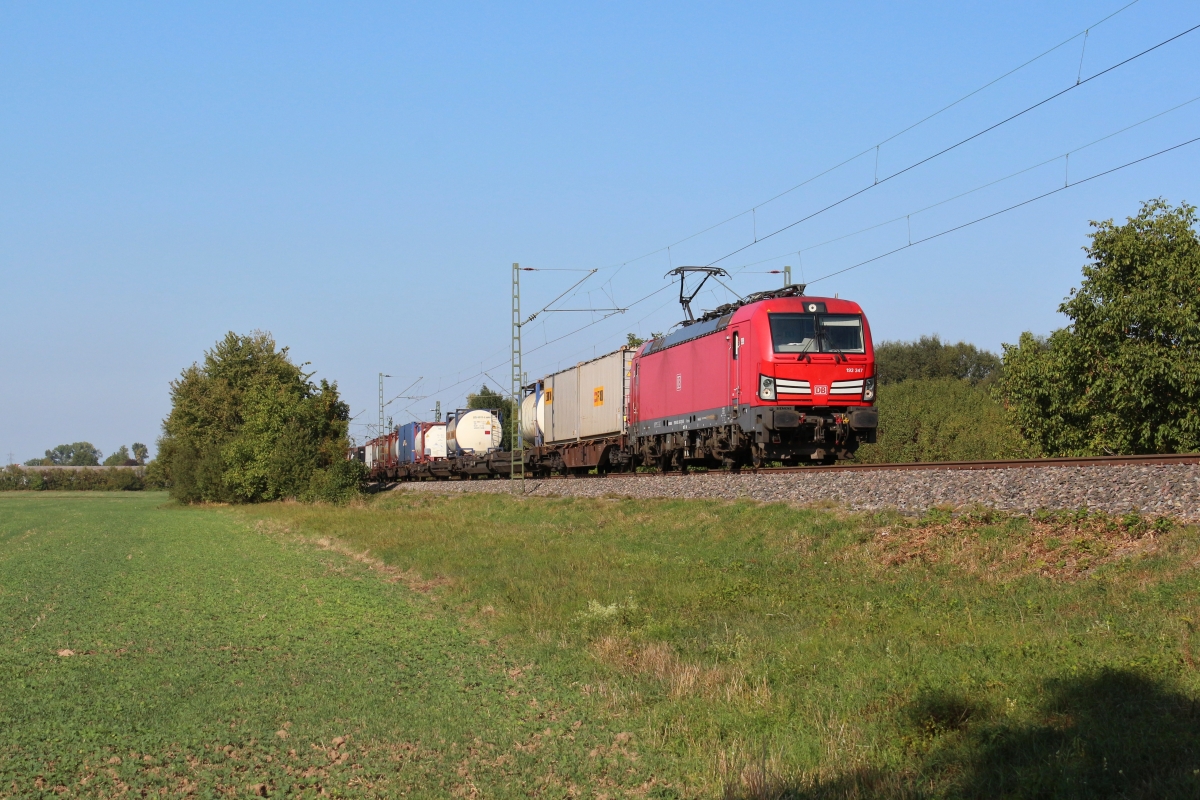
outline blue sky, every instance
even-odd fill
[[[266,330],[341,388],[361,422],[376,419],[377,372],[388,372],[389,398],[422,375],[413,400],[388,406],[397,423],[427,416],[436,398],[450,409],[481,382],[506,381],[511,262],[547,269],[598,269],[569,305],[630,309],[566,336],[600,317],[581,313],[544,315],[525,329],[526,370],[532,377],[615,348],[628,332],[664,331],[681,317],[672,292],[662,275],[674,264],[706,264],[896,171],[1200,22],[1195,3],[1144,0],[1042,58],[878,149],[874,145],[1116,12],[1127,0],[1111,2],[687,4],[0,4],[0,310],[8,335],[0,354],[0,457],[26,460],[61,442],[89,440],[106,453],[135,440],[152,444],[169,406],[168,383],[227,331]],[[720,262],[741,294],[776,285],[783,264],[810,281],[895,248],[918,239],[1200,135],[1200,101],[1038,168],[909,218],[909,213],[1050,159],[1200,96],[1199,30],[1090,82],[982,137]],[[1064,324],[1055,307],[1078,281],[1090,219],[1124,218],[1150,197],[1198,201],[1200,142],[812,285],[812,291],[859,300],[880,339],[905,339],[932,332],[997,350],[1025,330],[1045,333]],[[524,272],[524,311],[537,310],[581,274]],[[867,155],[772,202],[764,201],[863,150]],[[755,211],[667,249],[673,243],[756,206]],[[719,287],[696,302],[709,308],[730,298]],[[827,245],[815,245],[898,217],[904,219]]]

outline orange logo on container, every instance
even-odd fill
[[[603,405],[604,401],[604,387],[598,387],[593,389],[593,405],[598,407]]]
[[[545,404],[548,404],[552,403],[553,390],[548,388],[543,390],[543,399]]]

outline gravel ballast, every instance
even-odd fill
[[[526,479],[526,494],[541,496],[667,498],[752,499],[765,502],[785,502],[805,505],[830,501],[857,510],[896,509],[906,513],[920,513],[932,507],[964,508],[980,505],[1017,513],[1030,513],[1039,509],[1068,510],[1084,508],[1118,514],[1135,510],[1151,516],[1169,516],[1189,522],[1200,521],[1200,464],[1029,467],[986,469],[948,469],[734,473],[708,473],[543,480]],[[512,482],[506,479],[414,482],[398,484],[397,490],[444,492],[512,492]]]

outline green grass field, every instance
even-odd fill
[[[227,510],[168,507],[164,494],[21,494],[0,496],[0,731],[0,795],[15,797],[150,795],[244,796],[275,795],[521,797],[536,792],[559,796],[575,785],[615,791],[651,780],[652,768],[626,747],[627,739],[572,688],[552,685],[480,630],[445,612],[403,581],[389,580],[356,561],[298,540],[247,526],[242,517]]]
[[[106,795],[128,790],[172,793],[462,796],[837,797],[1200,797],[1200,535],[1193,529],[1084,515],[1036,520],[932,514],[921,520],[739,502],[598,500],[391,494],[345,508],[283,504],[236,508],[178,508],[156,495],[11,495],[0,497],[0,605],[3,609],[0,793]]]

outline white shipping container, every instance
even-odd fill
[[[546,378],[545,383],[551,394],[546,400],[546,442],[559,442],[619,435],[625,431],[629,391],[629,372],[634,350],[624,348]]]
[[[617,435],[625,430],[629,370],[633,354],[633,350],[622,349],[581,365],[577,368],[579,383],[579,436],[584,439]]]
[[[573,367],[545,378],[547,431],[544,439],[548,443],[574,441],[579,438],[578,429],[579,418],[578,409],[578,367]]]

